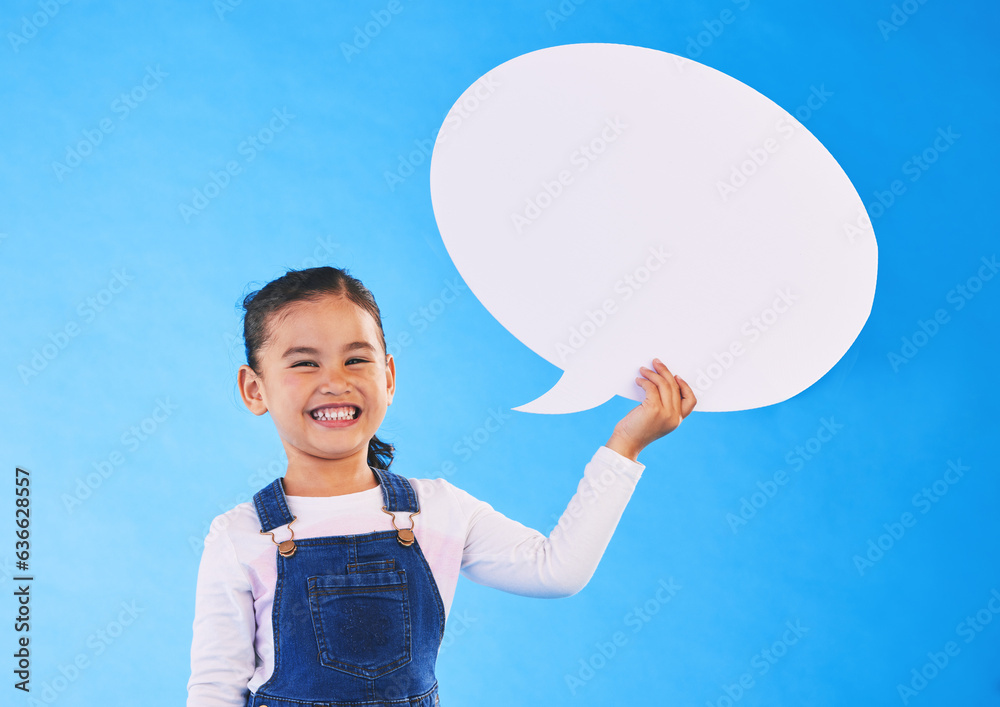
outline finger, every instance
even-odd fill
[[[653,358],[653,364],[664,378],[664,385],[667,386],[664,397],[665,403],[669,403],[669,409],[680,413],[681,409],[681,393],[672,373],[666,365],[657,358]]]
[[[654,394],[653,392],[655,385],[650,381],[642,377],[636,377],[635,382],[642,388],[645,393],[645,397],[643,402],[650,399],[650,396]]]
[[[681,410],[682,418],[686,418],[693,410],[697,403],[697,399],[690,385],[682,377],[676,376],[680,388],[682,400],[681,405]]]
[[[667,409],[670,403],[670,396],[668,391],[667,384],[662,375],[654,370],[643,366],[639,370],[645,377],[644,380],[652,387],[646,391],[649,395],[656,394],[655,402],[663,409]]]

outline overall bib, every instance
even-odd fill
[[[247,698],[246,707],[438,707],[438,687],[434,669],[445,626],[444,606],[429,566],[412,532],[403,526],[398,530],[282,541],[277,549],[277,575],[272,614],[275,671],[269,679]],[[416,495],[407,479],[384,469],[372,469],[382,489],[385,510],[400,513],[401,526],[419,510]],[[253,496],[263,534],[292,522],[280,477]]]

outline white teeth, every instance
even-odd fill
[[[353,419],[355,407],[342,407],[340,408],[330,408],[324,409],[314,412],[312,416],[316,419],[321,420],[338,420]]]

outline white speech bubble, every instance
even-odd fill
[[[807,388],[828,372],[852,345],[870,314],[877,276],[877,243],[862,201],[837,161],[797,119],[754,89],[710,67],[658,50],[618,44],[574,44],[542,49],[506,61],[470,86],[451,109],[436,140],[429,173],[433,209],[446,249],[471,290],[493,316],[520,341],[565,373],[551,390],[514,410],[554,414],[590,409],[617,395],[641,401],[646,394],[633,380],[656,356],[695,388],[699,411],[741,411],[782,402]]]

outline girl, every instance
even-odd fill
[[[434,665],[460,573],[481,584],[530,597],[567,597],[581,590],[593,574],[644,467],[635,458],[646,445],[674,430],[695,407],[696,399],[687,383],[657,359],[635,380],[645,391],[645,400],[623,418],[586,466],[574,497],[549,537],[514,521],[443,479],[411,479],[389,471],[394,448],[375,436],[395,393],[395,364],[386,349],[379,308],[365,286],[342,269],[320,267],[288,272],[245,298],[244,334],[247,362],[237,373],[243,403],[256,415],[270,413],[288,457],[287,471],[248,501],[215,518],[206,537],[198,577],[187,707],[303,707],[325,705],[379,707],[434,707],[439,704]]]

